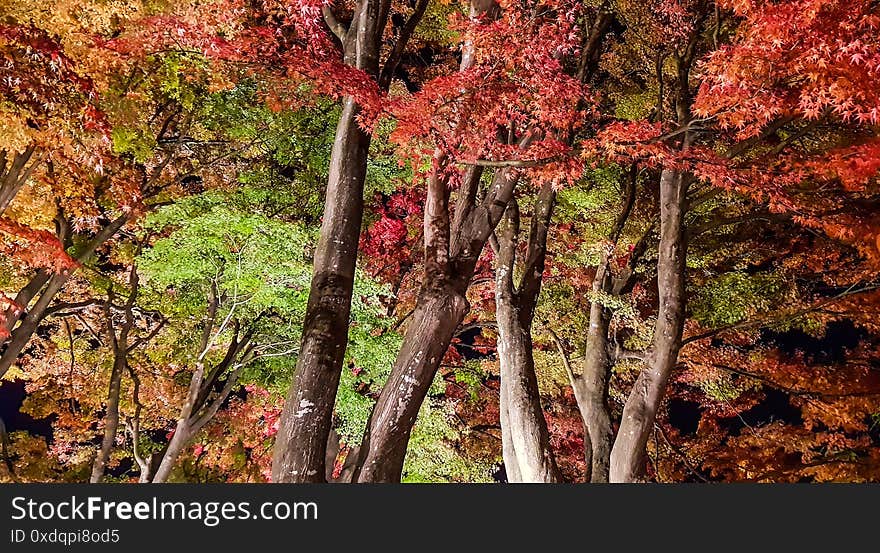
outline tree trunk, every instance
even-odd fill
[[[360,108],[352,97],[346,97],[337,127],[331,158],[323,219],[315,256],[312,282],[295,375],[286,399],[273,452],[272,477],[273,482],[325,482],[325,457],[337,390],[347,345],[350,310],[363,209],[363,192],[370,138],[358,125],[357,118]],[[346,62],[375,76],[378,72],[378,54],[387,11],[378,0],[361,0],[344,41]]]
[[[170,475],[180,455],[192,437],[192,433],[186,420],[179,418],[174,434],[165,451],[160,464],[152,478],[151,483],[165,483]]]
[[[32,143],[24,151],[14,154],[10,164],[6,150],[0,152],[0,216],[4,213],[34,170],[41,162],[39,156],[27,169],[26,166],[33,156],[37,148]]]
[[[541,286],[546,250],[546,242],[556,194],[550,184],[544,184],[535,205],[528,245],[528,255],[519,287],[514,287],[514,274],[519,230],[519,214],[515,199],[508,206],[506,224],[497,230],[496,297],[496,320],[498,324],[498,357],[500,364],[500,395],[502,418],[502,452],[509,482],[534,483],[552,483],[561,481],[561,476],[550,448],[549,434],[541,405],[537,377],[535,373],[531,327]]]
[[[286,401],[276,441],[273,463],[273,482],[307,482],[324,481],[324,455],[332,421],[332,414],[347,343],[350,309],[363,205],[363,189],[370,138],[358,126],[355,118],[359,110],[351,98],[345,101],[331,157],[331,169],[323,222],[314,263],[314,275],[303,330],[303,337],[294,380]]]
[[[361,460],[356,478],[357,482],[398,482],[401,476],[408,442],[416,416],[455,332],[470,308],[465,296],[473,276],[478,259],[490,235],[501,218],[519,177],[511,170],[498,170],[481,205],[474,207],[472,202],[481,172],[474,169],[467,174],[460,190],[453,233],[450,228],[449,191],[445,180],[435,173],[429,180],[424,216],[425,264],[425,278],[418,302],[390,376],[374,408],[361,449]]]
[[[462,287],[449,284],[444,289],[432,291],[422,295],[409,325],[399,354],[393,367],[391,376],[385,386],[373,410],[361,448],[363,460],[356,475],[357,482],[400,482],[408,441],[421,405],[442,359],[445,355],[455,331],[469,309]]]
[[[93,464],[90,483],[100,483],[103,478],[105,471],[117,433],[119,424],[119,410],[121,383],[123,374],[126,364],[126,358],[124,353],[115,357],[111,375],[104,419],[104,433],[101,445]]]
[[[669,376],[677,361],[684,323],[685,299],[684,295],[686,250],[683,227],[687,181],[684,175],[667,169],[662,172],[660,182],[660,242],[657,262],[659,303],[652,347],[647,366],[639,375],[624,407],[620,427],[611,454],[610,482],[636,482],[643,478],[645,466],[645,449]]]
[[[508,432],[501,432],[505,467],[516,466],[519,479],[515,481],[508,470],[508,481],[527,483],[548,483],[559,482],[561,478],[549,445],[549,435],[541,406],[532,350],[533,346],[530,330],[519,322],[519,309],[506,300],[496,296],[498,330],[499,334],[498,353],[500,364],[501,384]],[[505,436],[510,440],[512,448],[503,443]],[[505,421],[501,421],[503,430]]]
[[[608,352],[608,343],[609,315],[606,308],[597,301],[592,301],[586,347],[586,356],[583,366],[583,372],[573,389],[580,413],[584,423],[585,433],[585,455],[589,473],[587,477],[588,481],[595,483],[608,483],[610,458],[613,437],[610,416],[607,404],[607,389],[611,363]]]

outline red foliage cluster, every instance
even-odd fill
[[[92,81],[78,72],[75,62],[68,57],[59,43],[44,30],[30,25],[0,25],[0,43],[3,47],[4,58],[0,64],[0,95],[20,109],[26,109],[29,123],[37,127],[45,126],[51,118],[63,115],[69,122],[79,121],[85,129],[98,131],[106,135],[109,131],[109,125],[105,116],[95,105],[96,91]]]
[[[321,15],[322,0],[303,0],[287,1],[267,0],[254,3],[235,0],[220,2],[210,11],[198,4],[178,13],[147,18],[121,36],[103,43],[108,47],[133,58],[142,57],[146,52],[166,49],[197,52],[214,61],[230,64],[233,74],[242,66],[270,81],[276,78],[278,87],[267,83],[270,104],[278,108],[296,106],[304,102],[293,83],[307,83],[311,92],[338,98],[351,96],[361,108],[360,122],[366,128],[370,128],[383,111],[383,101],[375,79],[366,73],[343,62],[341,54],[328,32]]]
[[[501,15],[493,20],[459,18],[452,26],[468,37],[468,46],[473,48],[474,62],[468,68],[430,80],[419,93],[394,101],[389,109],[399,122],[392,139],[401,145],[402,155],[414,157],[413,167],[421,167],[420,159],[433,159],[436,165],[439,160],[432,149],[438,146],[449,162],[472,162],[478,159],[507,160],[542,160],[564,156],[570,149],[563,141],[569,133],[583,123],[585,111],[578,107],[591,98],[582,84],[565,72],[561,59],[579,48],[579,33],[576,21],[581,7],[577,2],[555,1],[530,2],[526,4],[501,2]],[[512,128],[525,138],[517,144],[511,144],[498,138],[498,126]],[[458,180],[455,163],[447,165],[453,185]],[[540,7],[542,16],[533,16]]]
[[[0,217],[0,234],[5,238],[0,244],[0,252],[26,267],[48,269],[55,272],[63,272],[73,270],[78,264],[66,252],[56,236],[47,231],[34,229],[4,217]]]
[[[706,58],[703,67],[704,83],[696,100],[696,113],[702,116],[714,116],[724,128],[736,128],[740,139],[758,135],[763,126],[778,117],[795,114],[814,120],[827,111],[844,121],[875,124],[880,122],[880,89],[876,86],[880,71],[880,16],[872,0],[798,0],[783,2],[760,0],[729,0],[722,3],[744,18],[735,42],[717,49]]]
[[[378,193],[374,199],[373,210],[378,218],[361,234],[360,251],[371,261],[365,268],[368,274],[389,283],[396,284],[411,270],[415,261],[421,222],[421,216],[424,200],[424,191],[416,188],[410,188],[397,191],[387,196]]]

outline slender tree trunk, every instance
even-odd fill
[[[192,437],[192,433],[186,420],[179,419],[174,434],[165,451],[160,464],[152,478],[151,483],[166,483],[180,455],[189,442]]]
[[[273,482],[324,482],[326,449],[332,424],[332,415],[347,344],[350,310],[363,209],[363,192],[370,138],[358,125],[357,118],[360,108],[352,97],[344,99],[330,160],[330,167],[323,219],[315,256],[312,282],[295,375],[286,399],[273,453],[272,478]],[[375,76],[378,72],[379,49],[387,11],[379,0],[361,0],[344,41],[346,62]]]
[[[686,249],[683,225],[687,180],[683,174],[669,170],[663,170],[660,181],[660,242],[657,262],[659,302],[658,313],[651,352],[648,358],[648,365],[639,375],[624,407],[620,427],[611,454],[610,482],[636,482],[643,478],[645,466],[645,450],[668,379],[677,361],[684,323],[685,298],[684,294]]]
[[[14,300],[17,305],[26,308],[37,294],[46,284],[53,274],[44,269],[40,269],[28,283],[16,295]],[[5,324],[7,331],[11,332],[22,315],[20,311],[17,317],[15,310],[10,307],[5,314]]]
[[[502,385],[499,390],[499,402],[500,420],[502,439],[502,456],[506,477],[506,481],[510,483],[517,483],[522,482],[522,476],[520,472],[511,434],[511,425],[508,407],[510,403],[508,399],[508,389]]]
[[[502,452],[509,482],[559,482],[561,477],[550,448],[549,434],[541,405],[534,363],[531,329],[535,310],[542,285],[548,237],[556,196],[551,184],[545,183],[537,197],[529,234],[528,251],[519,285],[515,288],[513,277],[519,228],[518,208],[515,199],[508,207],[508,225],[505,232],[498,232],[496,276],[496,316],[499,334],[498,349],[501,376],[500,405],[502,432]],[[595,71],[602,40],[611,22],[609,12],[600,9],[581,54],[577,74],[579,80],[588,81]],[[599,456],[593,455],[588,427],[598,438],[602,413],[592,414],[584,417],[587,466],[591,467],[591,459],[596,459],[597,470],[590,472],[607,480],[607,460],[603,471],[601,459],[609,454],[601,450],[604,441],[596,439]],[[607,444],[610,451],[610,421],[607,422]],[[607,410],[603,409],[606,421],[608,417]],[[597,382],[601,393],[604,388]],[[589,380],[582,378],[581,385]]]
[[[583,372],[573,389],[585,429],[585,446],[586,460],[589,472],[588,481],[596,483],[608,482],[610,458],[613,436],[607,401],[608,381],[611,364],[608,352],[609,315],[606,308],[594,300],[591,304],[589,326],[586,343],[586,357],[583,364]]]
[[[496,299],[496,318],[498,325],[498,356],[500,364],[501,387],[500,394],[502,421],[502,451],[509,482],[536,483],[551,483],[561,481],[561,476],[550,448],[549,434],[540,401],[540,397],[534,362],[531,328],[542,280],[548,231],[556,195],[550,184],[545,184],[538,197],[532,219],[527,258],[519,287],[515,287],[513,276],[516,264],[516,253],[519,231],[519,215],[515,199],[508,206],[506,224],[497,230]]]
[[[115,357],[112,369],[104,419],[104,433],[101,445],[94,460],[90,479],[90,483],[99,483],[103,479],[117,433],[119,424],[119,410],[121,383],[126,361],[124,355]]]

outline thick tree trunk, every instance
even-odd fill
[[[611,454],[610,482],[633,482],[642,480],[645,468],[645,449],[671,372],[676,365],[684,323],[685,298],[684,294],[686,250],[683,225],[687,180],[683,174],[669,170],[663,170],[660,181],[660,242],[657,262],[659,302],[658,313],[651,352],[648,358],[648,365],[639,375],[624,407],[620,427]]]
[[[455,287],[448,285],[440,290],[433,290],[422,295],[405,335],[402,347],[393,367],[391,376],[387,382],[373,411],[361,448],[363,461],[356,476],[357,482],[400,482],[401,475],[409,438],[421,405],[456,330],[469,308],[461,285]]]
[[[273,482],[325,482],[325,457],[337,390],[347,345],[350,309],[363,208],[363,192],[370,138],[358,125],[357,118],[360,108],[352,97],[344,99],[330,160],[330,167],[323,219],[315,256],[312,282],[295,375],[286,399],[273,453],[272,478]],[[375,76],[378,72],[379,47],[388,11],[379,0],[361,0],[344,41],[346,62]]]
[[[486,196],[477,208],[471,202],[479,182],[480,171],[472,171],[465,177],[460,193],[453,233],[450,232],[449,193],[445,180],[434,175],[429,181],[425,210],[425,279],[419,299],[391,374],[375,406],[361,448],[361,460],[356,482],[398,482],[401,476],[408,442],[416,416],[455,332],[470,308],[465,295],[474,274],[477,261],[491,233],[500,220],[519,177],[514,171],[503,170],[497,172]]]
[[[94,460],[90,479],[90,483],[100,483],[104,476],[106,468],[117,433],[119,424],[119,407],[122,376],[126,365],[126,359],[124,355],[115,357],[112,369],[104,419],[104,433],[101,445]]]
[[[496,312],[499,336],[498,343],[503,409],[506,414],[506,421],[502,420],[502,441],[505,467],[508,473],[508,482],[547,483],[559,482],[561,478],[549,445],[549,435],[541,406],[532,350],[533,346],[530,330],[519,323],[519,309],[506,299],[496,297]],[[516,467],[516,472],[511,472],[510,467]],[[503,443],[509,438],[510,444]]]
[[[323,222],[314,263],[314,273],[295,377],[286,401],[276,441],[273,462],[273,482],[324,482],[326,445],[332,422],[332,414],[347,343],[350,309],[363,205],[363,189],[370,138],[358,127],[356,119],[359,110],[352,99],[346,99],[331,157],[331,168]]]

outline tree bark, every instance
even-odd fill
[[[532,219],[527,258],[519,286],[514,286],[513,274],[516,266],[516,250],[519,232],[519,212],[515,199],[508,205],[506,222],[499,226],[496,271],[496,318],[498,325],[498,356],[500,364],[500,395],[502,419],[502,452],[509,483],[554,483],[562,480],[550,447],[549,434],[541,405],[533,354],[531,330],[534,313],[541,287],[549,226],[555,201],[555,192],[550,184],[545,184],[537,199]]]
[[[585,455],[588,468],[587,480],[594,483],[604,483],[609,481],[609,467],[613,436],[609,411],[607,403],[608,383],[611,362],[608,352],[609,313],[606,308],[597,301],[592,301],[586,344],[586,356],[584,360],[582,375],[573,382],[573,389],[585,430]]]
[[[323,219],[316,251],[311,288],[295,375],[284,406],[273,454],[272,477],[273,482],[325,482],[325,457],[336,395],[347,345],[350,309],[363,208],[363,192],[370,138],[358,125],[359,107],[353,98],[346,97],[337,127],[331,158]],[[377,77],[379,69],[379,50],[388,12],[386,2],[378,0],[359,0],[355,16],[343,40],[345,62]]]
[[[221,392],[208,404],[205,398],[213,387],[217,378],[225,369],[211,371],[206,380],[204,366],[200,361],[192,378],[190,386],[172,437],[166,448],[162,453],[161,460],[151,479],[151,483],[163,483],[167,481],[181,454],[195,435],[214,417],[237,383],[241,364],[229,374]],[[230,351],[235,350],[232,360],[245,346],[247,339],[240,342],[234,342],[230,347]]]
[[[684,219],[687,209],[687,190],[693,175],[665,167],[661,173],[659,185],[660,225],[657,270],[658,296],[658,312],[651,348],[646,361],[647,366],[640,372],[624,406],[618,434],[611,452],[610,481],[620,483],[643,481],[645,469],[646,444],[654,426],[656,415],[663,397],[668,379],[677,362],[685,320],[686,298],[685,294],[687,246]],[[691,121],[690,70],[695,59],[702,23],[705,18],[705,11],[700,17],[683,51],[674,56],[676,80],[673,90],[673,101],[677,123],[683,127]],[[681,151],[687,150],[696,138],[692,132],[684,132],[679,146]]]
[[[418,302],[390,376],[374,408],[361,448],[361,458],[355,478],[359,482],[396,482],[400,480],[409,437],[419,409],[455,332],[469,309],[465,295],[484,245],[501,218],[518,179],[514,170],[498,171],[485,197],[475,208],[473,203],[481,172],[473,167],[466,175],[460,190],[454,232],[450,232],[449,193],[446,181],[435,173],[429,180],[425,211],[425,278]]]
[[[454,333],[469,308],[461,287],[448,282],[443,289],[430,291],[422,295],[414,312],[392,372],[373,410],[365,437],[361,445],[361,450],[366,456],[357,473],[357,482],[399,482],[401,475],[409,438],[421,405],[442,359],[448,348]]]
[[[561,477],[550,448],[549,434],[541,405],[534,363],[531,329],[543,279],[547,242],[556,196],[551,184],[545,183],[537,196],[529,234],[527,253],[519,285],[514,287],[513,273],[516,265],[516,248],[519,232],[519,213],[515,199],[508,207],[508,223],[505,231],[497,233],[496,298],[496,317],[498,324],[498,355],[501,375],[500,408],[502,431],[502,453],[509,482],[559,482]],[[578,63],[577,77],[582,81],[589,81],[595,70],[602,40],[610,25],[611,15],[600,9],[594,22]],[[591,472],[607,479],[607,468],[603,470],[601,460],[609,454],[601,450],[603,441],[598,438],[602,412],[608,420],[607,409],[583,418],[593,430],[599,455],[592,455],[589,428],[585,422],[585,438],[587,465],[591,467],[591,459],[596,459],[597,470]],[[610,420],[607,425],[607,447],[610,451]],[[605,389],[602,383],[597,381],[600,393]],[[582,383],[596,380],[583,378]]]
[[[125,356],[114,358],[106,404],[104,420],[104,435],[93,464],[90,483],[100,483],[103,478],[117,433],[119,425],[119,407],[122,376],[125,365]]]
[[[121,386],[123,372],[129,367],[127,362],[129,351],[129,335],[134,325],[134,319],[133,308],[137,298],[139,287],[139,282],[136,266],[132,265],[129,278],[130,292],[124,307],[124,322],[117,337],[113,320],[112,305],[114,295],[112,288],[108,293],[108,299],[104,307],[107,328],[114,354],[114,361],[111,374],[104,418],[104,435],[93,464],[90,483],[100,483],[104,476],[119,426],[119,410]]]
[[[687,182],[684,174],[667,169],[661,173],[660,186],[660,240],[657,263],[659,303],[652,347],[647,367],[641,371],[623,409],[621,424],[611,453],[610,482],[636,482],[643,478],[645,467],[645,449],[670,374],[676,364],[684,325],[685,298],[684,294],[686,250],[683,223]]]
[[[30,166],[26,167],[36,151],[35,145],[31,144],[22,151],[14,154],[10,164],[8,158],[8,153],[4,151],[0,152],[0,216],[4,213],[35,169],[42,161],[39,155]]]

